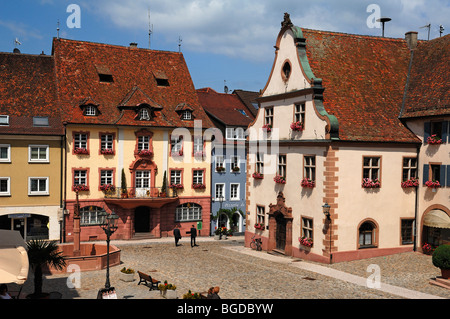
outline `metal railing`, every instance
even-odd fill
[[[165,192],[162,191],[162,187],[129,187],[125,189],[119,187],[114,189],[109,189],[104,192],[105,198],[124,199],[145,199],[168,198],[173,198],[178,196],[177,191],[178,190],[167,187]]]

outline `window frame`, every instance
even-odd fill
[[[39,145],[32,144],[28,145],[28,162],[31,163],[48,163],[50,162],[49,157],[50,154],[49,149],[50,149],[49,145]],[[37,158],[39,159],[32,159],[32,148],[38,148],[38,155],[40,155],[40,150],[41,148],[45,148],[45,158],[43,159]]]
[[[236,155],[231,155],[230,158],[230,172],[239,173],[240,171],[240,160],[240,156]],[[238,167],[239,169],[238,171],[236,171],[232,170],[236,167]]]
[[[403,245],[410,245],[414,243],[414,241],[415,233],[414,235],[415,222],[414,218],[401,218],[400,223],[400,244]],[[405,241],[404,236],[405,229],[404,224],[404,222],[409,222],[412,224],[410,225],[406,225],[407,228],[406,231],[410,232],[411,239],[409,241]]]
[[[294,105],[293,122],[298,122],[302,123],[304,129],[305,123],[305,115],[306,115],[305,111],[306,105],[305,107],[305,102],[301,102],[303,103],[295,103]]]
[[[0,179],[0,185],[1,183],[1,181],[6,181],[6,186],[7,190],[4,192],[1,191],[1,185],[0,186],[0,196],[11,196],[11,177],[1,176]]]
[[[362,158],[362,180],[366,178],[370,178],[373,182],[375,180],[373,177],[373,170],[376,169],[377,175],[377,179],[381,182],[382,160],[382,156],[378,155],[364,155]],[[373,163],[373,159],[376,159],[374,158],[378,159],[378,165],[374,166]],[[366,158],[371,160],[370,161],[369,165],[365,165],[365,160]],[[368,177],[366,177],[365,170],[369,170]]]
[[[103,185],[111,185],[115,186],[115,168],[99,168],[99,187]],[[106,172],[110,172],[110,176],[104,176],[102,175]],[[110,181],[109,183],[103,183],[102,180],[103,179]]]
[[[303,178],[307,178],[311,180],[312,181],[316,181],[316,155],[304,155],[303,158]],[[314,163],[308,162],[308,158],[309,160],[313,160]]]
[[[409,180],[413,178],[418,178],[418,162],[417,157],[409,156],[404,156],[402,160],[402,170],[401,181],[404,182]],[[412,166],[411,162],[413,161],[411,160],[415,160],[415,166]],[[408,161],[407,166],[405,166],[405,160],[407,160]],[[416,170],[414,174],[412,174],[412,170]],[[405,180],[405,178],[405,171],[407,176]]]
[[[86,227],[87,226],[96,226],[102,224],[103,222],[102,218],[98,218],[100,214],[106,212],[104,208],[97,206],[91,205],[93,206],[85,206],[81,208],[80,209],[80,226]],[[86,223],[85,221],[87,220],[91,221],[92,220],[91,215],[93,212],[95,213],[95,220],[91,222]],[[91,212],[91,207],[95,207],[95,211],[92,211]],[[88,214],[88,218],[86,218],[86,214]],[[105,216],[103,216],[104,220]]]
[[[175,222],[185,222],[200,221],[202,218],[202,206],[198,204],[189,202],[177,206],[175,210]],[[187,209],[186,213],[182,210],[184,210]],[[185,215],[188,218],[184,218]],[[193,210],[192,212],[189,210]]]
[[[261,205],[256,205],[256,223],[263,225],[265,228],[266,226],[266,219],[265,206]]]
[[[89,145],[90,143],[90,133],[88,132],[79,131],[75,132],[75,130],[72,134],[73,138],[73,142],[72,153],[74,155],[89,155],[90,151]],[[76,148],[84,149],[88,152],[86,153],[79,154],[75,153],[75,151]],[[81,147],[81,144],[76,144],[85,142],[81,139],[84,135],[86,139],[85,143],[86,145],[85,147]]]
[[[223,201],[227,200],[226,199],[226,190],[225,183],[215,183],[214,190],[215,191],[214,193],[215,201],[219,201],[220,197],[221,198],[219,193],[221,192],[222,193]],[[218,193],[218,190],[220,187],[220,191]]]
[[[278,154],[277,167],[277,175],[284,177],[285,181],[287,178],[287,154]],[[284,159],[283,161],[280,159]]]
[[[357,249],[378,248],[379,232],[379,228],[376,222],[371,219],[366,219],[361,222],[358,226],[357,231],[358,236],[357,239]],[[363,230],[363,233],[361,233],[361,229],[363,225],[368,224],[369,224],[373,227],[372,228],[369,232],[369,230]],[[371,234],[370,239],[371,239],[371,243],[366,245],[365,241],[366,237],[365,236],[366,233]],[[362,245],[361,242],[361,234],[364,234],[364,242]]]
[[[203,168],[193,168],[192,171],[192,185],[197,184],[201,184],[206,186],[205,179],[205,169]],[[201,172],[201,176],[196,176],[196,172]],[[198,178],[201,178],[201,183],[198,182]],[[197,182],[193,182],[196,180],[197,178]]]
[[[274,108],[273,106],[269,106],[264,108],[264,125],[270,125],[272,128],[273,126],[274,112]]]
[[[2,148],[6,148],[6,158],[1,158],[0,156],[0,163],[11,163],[11,144],[0,144],[0,153],[1,155],[1,150]]]
[[[225,156],[223,155],[215,155],[214,161],[215,165],[214,164],[215,172],[223,172],[224,171],[226,166],[225,163]],[[219,167],[220,167],[224,169],[219,171],[216,169]]]
[[[115,155],[115,142],[116,136],[114,132],[100,132],[99,135],[99,155],[103,155],[102,150],[111,150],[112,152],[113,153],[108,155]],[[108,145],[109,143],[111,144],[111,148],[103,147],[104,143],[107,144],[104,146],[110,146]],[[111,141],[107,140],[102,140],[106,137],[111,137]]]
[[[230,201],[240,201],[240,183],[230,183]],[[236,193],[234,197],[233,195],[233,186],[237,186],[236,190],[235,191]]]
[[[171,168],[170,170],[169,181],[169,185],[173,185],[178,184],[183,185],[183,169],[175,168]],[[179,183],[175,183],[173,182],[174,180],[172,179],[179,179]],[[176,173],[179,172],[179,176],[173,176],[173,173]]]
[[[0,126],[9,126],[10,122],[10,118],[9,115],[7,115],[1,114],[0,117]]]
[[[313,218],[311,217],[305,216],[301,216],[301,237],[304,237],[312,239],[314,244],[314,225]],[[310,225],[304,222],[310,222]]]
[[[257,152],[255,156],[256,156],[255,167],[255,172],[260,174],[263,175],[264,173],[264,153],[261,153]]]
[[[49,177],[28,177],[28,196],[42,196],[49,195]],[[32,181],[35,180],[39,180],[37,181],[45,180],[45,190],[40,190],[39,187],[39,181],[38,184],[38,190],[33,191],[32,188]]]

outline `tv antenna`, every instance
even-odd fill
[[[443,32],[444,32],[445,29],[444,29],[443,25],[440,25],[439,28],[440,37],[441,37]]]
[[[384,37],[385,23],[391,21],[391,18],[386,17],[382,17],[380,18],[375,21],[380,22],[382,23],[382,37]]]
[[[224,93],[227,94],[228,94],[229,90],[228,86],[226,84],[226,80],[224,80]]]
[[[179,50],[180,53],[181,51],[181,46],[182,40],[181,36],[179,36],[178,44]]]
[[[17,46],[22,44],[17,37],[16,37],[14,41],[15,46],[17,49]]]
[[[430,23],[426,25],[419,28],[428,28],[428,41],[430,38],[430,34],[431,24]]]
[[[153,31],[153,24],[151,24],[150,15],[150,8],[148,8],[148,15],[149,27],[148,31],[149,41],[149,49],[151,49],[151,38]]]

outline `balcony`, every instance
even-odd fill
[[[159,208],[167,204],[178,200],[178,195],[176,189],[167,188],[166,192],[162,192],[160,187],[150,187],[140,188],[132,187],[126,189],[118,188],[104,192],[105,194],[104,199],[106,203],[117,205],[123,208],[130,209],[141,206],[145,206],[153,208]]]

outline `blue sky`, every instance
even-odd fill
[[[419,31],[419,39],[428,39],[428,29],[420,27],[431,23],[430,40],[439,36],[439,24],[444,26],[446,35],[450,29],[450,0],[346,0],[339,1],[325,0],[118,0],[16,0],[2,1],[0,12],[0,51],[13,52],[16,37],[22,43],[18,46],[22,53],[39,54],[43,51],[47,54],[51,53],[52,38],[56,36],[57,21],[60,21],[60,36],[65,38],[128,46],[130,42],[137,42],[139,47],[148,48],[149,44],[148,30],[149,26],[148,12],[150,8],[150,22],[153,26],[151,48],[157,50],[178,51],[178,39],[182,39],[181,48],[196,88],[210,87],[222,93],[225,81],[230,90],[239,89],[258,91],[264,88],[272,66],[274,55],[274,46],[285,11],[290,14],[292,22],[298,26],[313,29],[358,34],[381,36],[381,29],[373,26],[374,16],[389,16],[392,20],[386,26],[385,37],[402,38],[407,31]],[[67,21],[73,13],[66,10],[71,3],[80,7],[80,28],[71,28]]]

